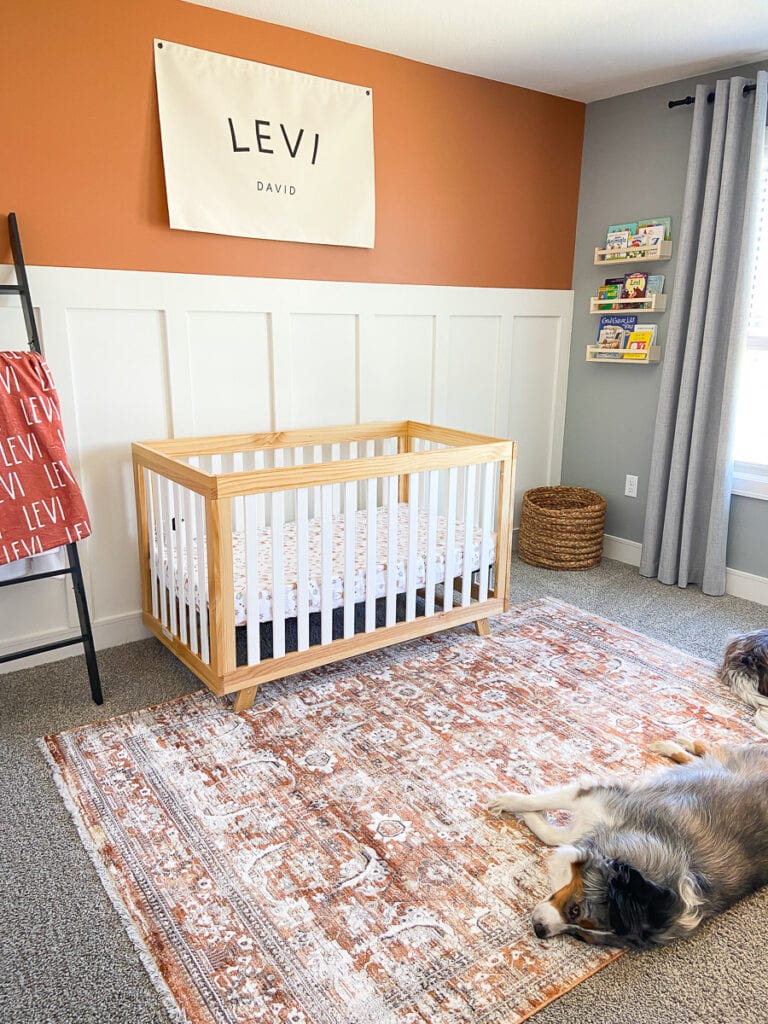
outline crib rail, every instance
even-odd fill
[[[144,622],[217,694],[240,691],[235,707],[249,706],[258,683],[464,622],[481,621],[507,608],[512,529],[511,504],[516,447],[515,443],[407,421],[310,430],[163,441],[133,445]]]

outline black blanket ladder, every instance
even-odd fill
[[[65,575],[71,576],[81,633],[76,636],[0,656],[0,664],[32,655],[82,643],[84,650],[92,698],[96,704],[103,704],[103,699],[93,637],[79,555],[75,543],[68,543],[66,547],[69,567],[51,571],[36,573],[0,582],[0,588]],[[0,294],[17,294],[20,298],[30,350],[41,354],[41,349],[23,256],[19,232],[15,213],[8,214],[8,227],[17,283],[13,285],[0,285]]]

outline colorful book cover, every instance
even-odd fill
[[[638,221],[635,233],[638,233],[641,229],[655,226],[662,225],[664,229],[664,240],[671,240],[671,217],[656,217]]]
[[[620,230],[616,231],[609,231],[607,236],[606,249],[626,249],[628,245],[630,234],[628,230]],[[623,252],[615,254],[608,253],[605,260],[619,259],[625,259],[627,255]]]
[[[623,280],[621,284],[615,283],[602,285],[598,287],[598,310],[608,310],[620,308],[616,303],[617,299],[621,298],[622,294]]]
[[[646,295],[657,294],[661,294],[663,291],[665,275],[661,274],[655,274],[653,275],[648,275],[646,291]]]
[[[604,315],[600,317],[597,336],[597,345],[602,348],[611,349],[623,349],[630,334],[635,328],[637,321],[637,317],[633,315]]]
[[[638,222],[630,222],[622,224],[609,225],[608,229],[608,233],[620,231],[627,231],[630,236],[636,234],[638,230]]]
[[[625,329],[628,333],[632,331],[636,328],[638,318],[636,314],[609,314],[600,316],[598,328],[598,337],[601,329],[608,326],[619,326]]]
[[[645,298],[646,294],[647,282],[648,274],[644,272],[633,272],[625,275],[623,288],[622,297],[626,299],[638,299]]]
[[[624,359],[643,359],[647,358],[647,354],[650,347],[653,334],[652,330],[640,330],[636,329],[630,333],[626,342],[625,350],[622,354]]]
[[[638,234],[631,240],[631,244],[635,244],[634,239],[637,239],[637,247],[644,249],[651,248],[658,248],[665,239],[665,226],[662,224],[644,226],[638,229]]]
[[[649,324],[637,323],[633,331],[637,332],[650,333],[650,346],[656,345],[657,329],[657,324]]]

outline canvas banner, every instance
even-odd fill
[[[155,67],[170,227],[179,229],[251,237],[373,248],[375,216],[372,89],[155,39]]]

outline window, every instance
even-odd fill
[[[768,358],[768,137],[763,156],[762,185],[758,211],[759,219],[755,271],[753,277],[746,348],[739,385],[735,436],[733,493],[768,499]]]

